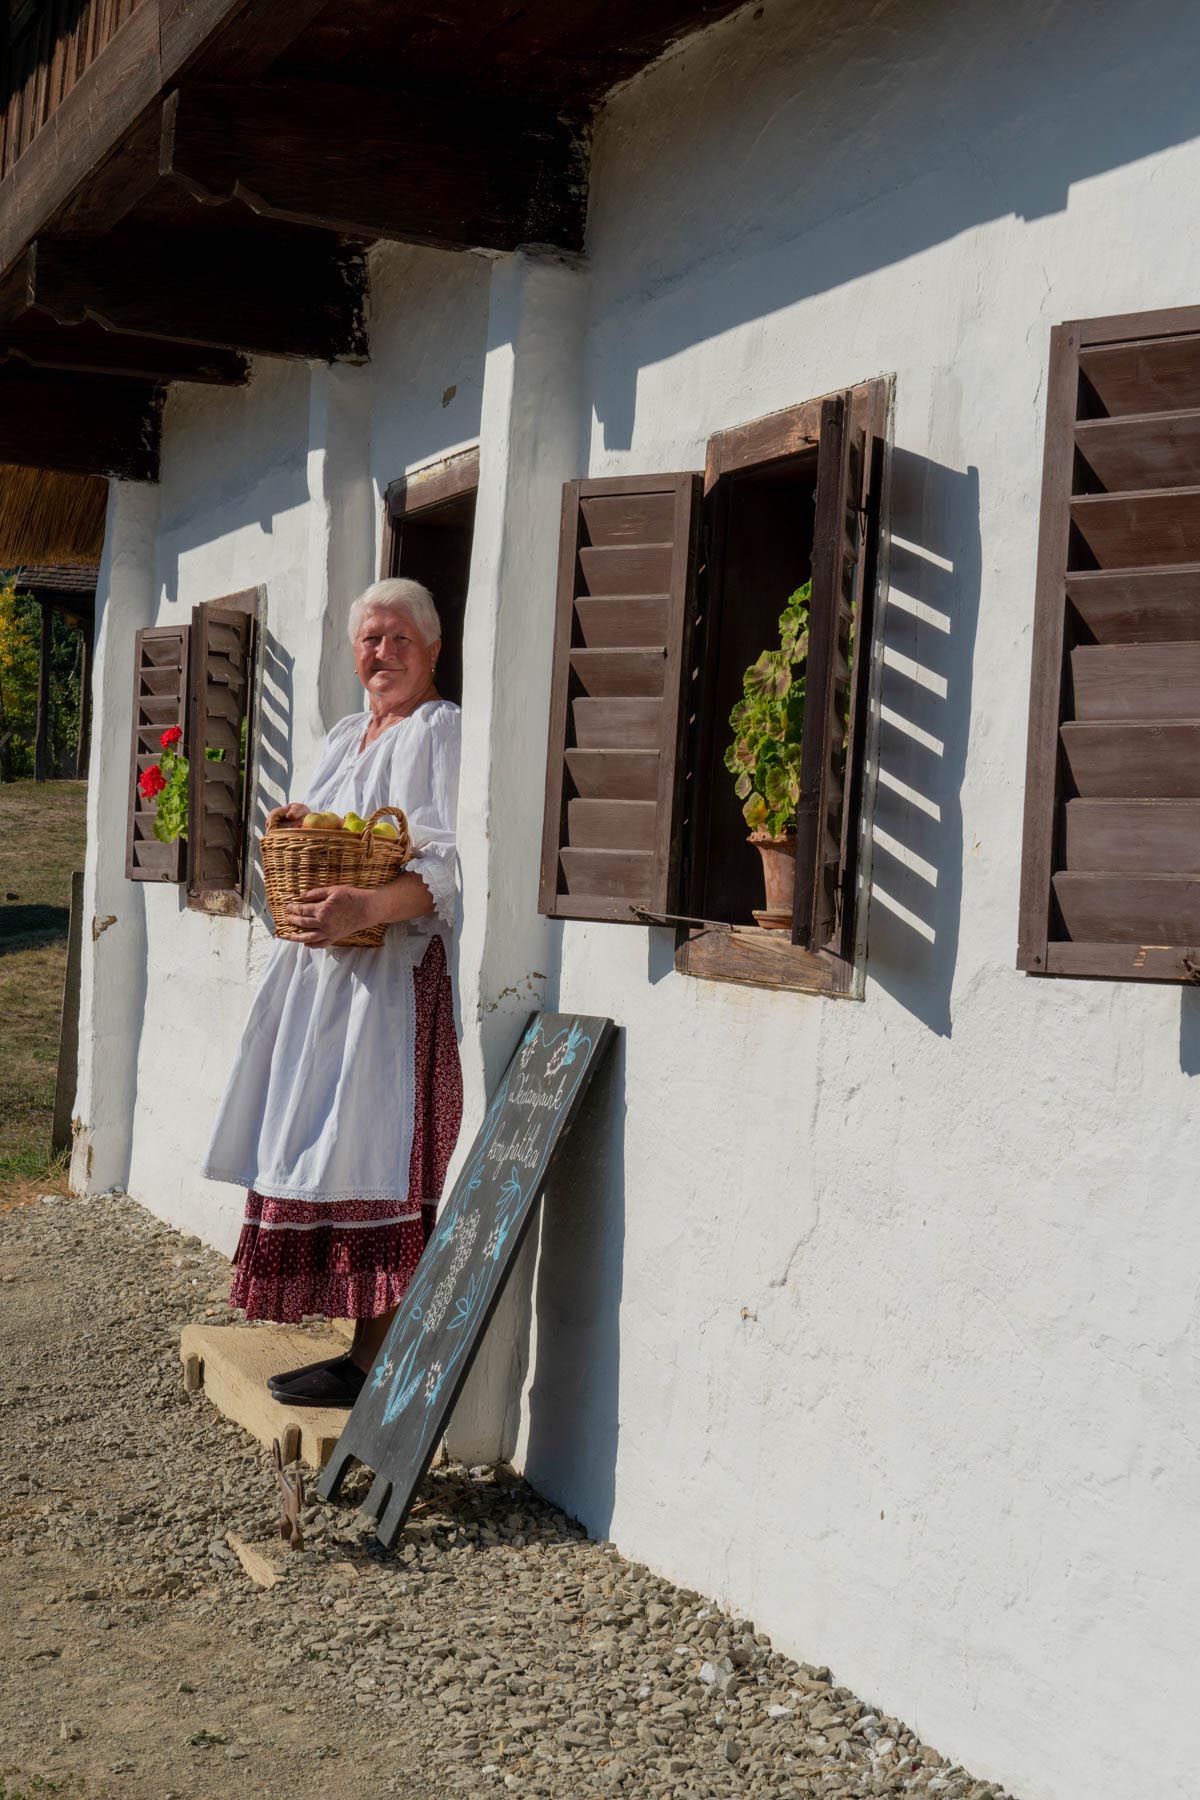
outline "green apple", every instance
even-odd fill
[[[372,828],[372,834],[382,839],[398,840],[400,835],[398,828],[391,820],[384,819],[376,822]]]
[[[366,828],[366,823],[357,813],[350,811],[345,816],[343,823],[343,830],[357,835],[362,835]]]

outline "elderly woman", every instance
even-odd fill
[[[409,819],[415,854],[397,880],[376,889],[332,886],[307,892],[289,911],[302,938],[274,945],[219,1111],[204,1173],[248,1189],[243,1228],[235,1255],[231,1301],[251,1318],[295,1322],[307,1313],[354,1319],[357,1327],[349,1354],[271,1378],[277,1398],[296,1405],[352,1404],[428,1240],[461,1118],[462,1088],[445,942],[455,911],[454,838],[460,739],[460,709],[439,697],[434,683],[441,624],[427,589],[400,578],[372,585],[350,608],[349,635],[370,710],[341,719],[329,733],[302,800],[274,810],[267,823],[296,824],[311,810],[368,815],[381,804],[397,805]],[[389,926],[381,947],[334,948],[337,938],[378,922]]]

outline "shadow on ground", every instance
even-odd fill
[[[0,906],[0,956],[68,938],[70,913],[67,907],[39,904],[19,905]]]

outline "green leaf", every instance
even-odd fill
[[[754,792],[743,807],[743,815],[751,831],[762,830],[767,822],[768,811],[766,803],[760,794]]]
[[[766,700],[784,698],[791,684],[791,671],[780,653],[764,651],[745,676],[745,683],[748,694]]]
[[[735,784],[735,794],[738,799],[745,800],[752,790],[752,782],[749,773],[742,773]]]

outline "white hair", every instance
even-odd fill
[[[403,612],[408,616],[425,644],[430,644],[441,639],[441,625],[438,613],[429,590],[419,582],[406,578],[393,578],[378,581],[369,586],[351,605],[348,620],[348,632],[351,645],[356,642],[364,616],[372,610]]]

